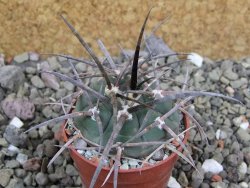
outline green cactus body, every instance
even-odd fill
[[[154,110],[145,108],[132,113],[132,120],[126,120],[120,132],[115,141],[116,142],[125,142],[135,135],[139,129],[142,130],[141,126],[145,127],[149,125],[154,122],[156,118],[161,116],[170,110],[173,106],[173,101],[168,101],[164,103],[155,104],[154,106],[155,112]],[[113,130],[113,126],[115,126],[113,123],[113,110],[111,102],[100,102],[98,106],[99,114],[102,123],[103,133],[103,145],[105,146]],[[76,127],[80,130],[84,137],[96,143],[100,144],[100,136],[98,126],[96,121],[90,117],[79,117],[75,119]],[[142,136],[133,140],[133,142],[161,141],[172,137],[164,130],[162,130],[157,127],[155,127],[148,132]],[[157,146],[147,146],[125,147],[123,153],[125,155],[129,157],[141,158],[151,153]],[[175,111],[175,113],[165,120],[166,125],[169,126],[177,135],[181,117],[179,113]],[[88,99],[83,93],[78,99],[76,105],[76,111],[88,111],[90,108],[88,104]],[[104,95],[104,88],[100,92],[101,85],[105,86],[105,83],[99,81],[95,81],[90,84],[91,89],[98,91]],[[146,103],[154,98],[149,98],[141,97],[140,101]],[[97,99],[90,96],[93,105],[96,105]],[[118,101],[118,110],[122,110],[122,105],[120,99]],[[145,117],[148,111],[149,115],[146,122],[143,123]],[[126,83],[126,80],[122,79],[120,83]],[[121,90],[125,88],[123,85],[119,89]]]

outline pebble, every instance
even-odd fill
[[[39,60],[39,58],[40,58],[38,53],[34,52],[29,52],[29,60],[31,61],[35,61],[35,62]]]
[[[226,160],[228,165],[235,167],[238,166],[239,162],[239,158],[238,154],[231,154],[227,156]]]
[[[83,141],[85,140],[78,138],[80,139],[75,140],[73,144],[74,147],[78,148],[82,148],[87,147],[87,145],[86,141]]]
[[[24,124],[18,117],[14,117],[9,124],[15,126],[17,128],[21,128]]]
[[[189,182],[187,178],[185,173],[182,171],[181,171],[178,178],[178,182],[182,185],[180,186],[187,187],[189,183]]]
[[[23,169],[29,171],[36,171],[40,169],[41,165],[41,159],[39,158],[35,158],[37,157],[29,159],[23,163]]]
[[[249,132],[241,128],[240,127],[236,133],[236,135],[240,142],[249,142],[250,140],[250,136]]]
[[[164,155],[164,151],[162,149],[158,151],[152,156],[153,161],[154,160],[159,161],[163,159]]]
[[[230,85],[233,87],[231,88],[238,89],[244,85],[247,85],[248,81],[246,78],[241,78],[241,79],[230,82]]]
[[[63,87],[69,91],[73,91],[75,87],[72,83],[66,81],[64,82],[63,83]]]
[[[16,156],[16,161],[17,161],[22,165],[28,160],[28,156],[27,155],[22,153],[18,153],[17,158]]]
[[[171,176],[169,180],[167,185],[168,187],[169,188],[181,188],[181,186],[174,177]]]
[[[33,75],[37,73],[37,72],[36,68],[32,67],[26,67],[25,72],[28,74],[32,74]]]
[[[8,143],[5,138],[0,138],[0,146],[3,147],[7,147],[8,145]]]
[[[244,188],[249,188],[248,184],[246,182],[242,182],[238,184],[241,186],[239,187]]]
[[[128,163],[123,163],[120,167],[120,169],[127,170],[129,169],[129,167]]]
[[[11,144],[17,147],[20,146],[25,147],[27,145],[27,141],[28,139],[27,135],[22,132],[24,131],[22,131],[18,128],[17,128],[12,125],[8,125],[5,130],[4,134],[4,138]]]
[[[128,164],[129,164],[131,168],[135,168],[140,165],[138,163],[136,160],[130,159],[128,160]]]
[[[20,54],[14,57],[14,61],[17,63],[22,63],[29,60],[29,56],[28,52],[26,52],[21,54]]]
[[[217,160],[211,159],[207,159],[203,162],[202,167],[202,169],[206,172],[211,172],[215,174],[217,174],[222,171],[223,171],[223,166],[216,161]]]
[[[19,169],[16,169],[14,170],[15,174],[18,178],[24,178],[27,174],[27,172],[23,169],[17,168]]]
[[[2,88],[10,90],[14,92],[18,91],[19,87],[24,84],[25,76],[20,67],[13,65],[8,65],[6,66],[2,66],[0,69],[0,85]]]
[[[35,75],[36,76],[31,77],[31,83],[36,87],[40,89],[43,88],[45,88],[45,85],[41,78],[39,76]]]
[[[14,171],[11,169],[0,169],[0,185],[4,187],[6,187],[8,184],[12,175],[14,174]]]
[[[248,168],[246,163],[244,162],[242,162],[238,167],[238,171],[242,176],[243,174],[243,178],[244,176],[247,172],[247,168]]]
[[[20,163],[17,161],[13,159],[14,160],[9,160],[5,161],[6,163],[5,162],[5,167],[12,169],[17,168],[20,166]]]
[[[60,87],[60,85],[55,75],[43,72],[41,73],[41,77],[44,82],[45,86],[51,88],[55,90],[58,90]],[[41,70],[44,71],[52,71],[52,69],[47,61],[45,61],[41,63]]]
[[[15,117],[17,117],[23,120],[33,119],[35,111],[35,106],[32,102],[25,98],[13,98],[7,97],[2,101],[1,106],[5,114],[11,119]],[[19,125],[17,126],[21,126],[23,124],[20,122],[18,122]],[[17,120],[16,118],[15,120]]]
[[[75,167],[73,165],[69,164],[66,166],[66,174],[70,176],[77,176],[79,174]]]
[[[50,57],[46,60],[48,61],[50,65],[52,70],[59,70],[61,67],[60,63],[57,61],[57,57],[53,56],[51,57]]]
[[[87,68],[87,65],[84,63],[77,63],[75,67],[78,73],[81,73],[86,72]]]
[[[48,182],[48,175],[41,172],[40,172],[36,175],[35,179],[38,184],[38,185],[42,185],[42,186],[47,184]]]

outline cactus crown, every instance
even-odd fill
[[[184,105],[195,97],[200,96],[214,96],[221,97],[238,102],[236,99],[220,94],[202,91],[186,91],[185,88],[187,84],[188,74],[187,74],[182,90],[177,92],[166,90],[168,88],[162,88],[162,79],[165,73],[169,72],[168,64],[158,65],[158,58],[166,58],[170,56],[187,56],[190,61],[198,60],[200,62],[193,62],[200,65],[202,60],[200,56],[194,53],[186,54],[181,54],[175,53],[170,50],[165,54],[151,54],[145,59],[139,57],[140,47],[145,26],[149,16],[150,10],[147,15],[142,27],[137,43],[133,59],[133,61],[126,57],[124,63],[118,63],[113,60],[100,40],[97,42],[104,53],[106,60],[102,63],[92,50],[68,21],[62,15],[61,17],[91,57],[94,62],[84,61],[70,56],[60,55],[66,57],[73,70],[75,77],[70,77],[56,72],[48,71],[44,71],[72,83],[80,89],[79,95],[72,102],[71,107],[75,105],[74,111],[65,112],[64,105],[62,105],[65,115],[48,121],[35,126],[25,132],[41,127],[55,121],[68,120],[67,130],[73,130],[69,140],[65,145],[68,146],[75,140],[80,137],[86,141],[88,145],[94,147],[101,155],[98,166],[92,180],[90,187],[93,187],[104,164],[110,154],[116,156],[114,165],[116,170],[119,167],[121,157],[130,157],[142,159],[150,155],[159,148],[167,145],[169,149],[175,152],[182,157],[193,166],[195,166],[190,154],[182,141],[183,135],[179,133],[179,126],[181,123],[183,113],[189,116],[204,137],[204,133],[198,123],[185,109]],[[77,72],[71,60],[75,60],[86,64],[91,68],[93,73],[87,74],[83,77]],[[171,146],[171,142],[174,138],[187,154],[183,155]],[[114,181],[117,182],[117,174],[115,173]],[[61,151],[51,160],[51,162],[55,159]],[[147,62],[150,66],[145,69]],[[180,60],[175,63],[187,60]]]

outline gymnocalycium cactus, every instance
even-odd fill
[[[121,64],[115,63],[100,40],[98,42],[106,57],[107,62],[102,63],[85,41],[81,37],[69,22],[62,16],[64,21],[90,55],[94,62],[84,61],[70,56],[60,55],[66,58],[71,66],[75,76],[70,77],[57,72],[45,71],[45,72],[56,76],[63,80],[71,82],[80,89],[77,96],[71,105],[71,111],[66,111],[62,102],[62,107],[65,113],[63,116],[53,119],[30,128],[28,131],[48,124],[55,121],[60,121],[68,119],[67,129],[72,133],[68,135],[70,139],[54,158],[59,155],[62,150],[73,142],[78,138],[84,139],[87,143],[101,154],[98,166],[92,180],[90,187],[94,187],[96,181],[101,170],[110,154],[117,156],[114,164],[115,174],[114,183],[116,186],[117,180],[117,174],[121,157],[131,157],[139,159],[145,158],[153,153],[157,148],[163,144],[170,144],[175,139],[186,152],[186,156],[179,154],[194,167],[194,163],[188,151],[182,141],[183,135],[179,131],[183,113],[190,117],[198,127],[199,132],[205,136],[198,122],[185,110],[185,104],[197,96],[214,96],[221,97],[238,102],[236,99],[220,94],[202,91],[185,91],[188,75],[181,91],[170,91],[160,87],[161,83],[161,77],[171,69],[167,69],[168,64],[164,65],[158,66],[157,59],[162,57],[166,58],[173,55],[177,56],[188,57],[188,59],[179,61],[194,61],[198,60],[197,64],[200,65],[202,58],[195,53],[187,54],[169,53],[156,56],[151,55],[146,59],[139,59],[140,47],[145,26],[149,16],[149,11],[142,27],[137,43],[133,59]],[[73,65],[72,60],[82,62],[93,68],[96,72],[81,78]],[[145,70],[139,68],[146,62],[151,62],[152,66]],[[176,150],[172,149],[173,152],[179,152]]]

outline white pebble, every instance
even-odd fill
[[[93,155],[91,151],[89,150],[88,149],[85,153],[85,157],[87,158],[91,158]]]
[[[16,156],[16,160],[21,164],[23,164],[28,160],[28,156],[22,153],[18,153],[17,158]]]
[[[245,130],[247,130],[249,126],[249,122],[242,122],[240,125],[241,128]]]
[[[14,152],[18,153],[19,152],[19,148],[17,148],[17,147],[13,145],[9,145],[8,150]]]
[[[239,173],[243,174],[243,175],[247,173],[247,168],[248,168],[246,163],[244,162],[243,162],[239,165],[238,169]]]
[[[219,128],[216,132],[216,139],[219,140],[220,138],[220,134],[221,130]]]
[[[248,188],[248,184],[246,182],[242,182],[239,184],[241,188]]]
[[[81,155],[85,154],[84,153],[84,150],[75,150]]]
[[[39,54],[38,54],[34,52],[29,52],[29,59],[32,61],[38,61],[39,59]]]
[[[11,120],[10,125],[16,126],[14,127],[19,128],[20,128],[25,124],[17,117],[15,117]]]
[[[203,59],[199,54],[195,53],[190,53],[187,57],[188,60],[192,63],[198,67],[201,67],[203,62]]]
[[[129,164],[131,168],[135,168],[139,165],[137,161],[135,160],[129,160],[128,163]]]
[[[217,160],[211,159],[206,159],[202,165],[202,169],[206,172],[212,172],[213,174],[217,174],[221,172],[222,170],[223,172],[223,166],[216,161]]]
[[[129,169],[129,165],[126,163],[125,163],[121,165],[120,168],[121,169],[128,170]]]
[[[170,178],[167,186],[170,188],[181,188],[180,184],[179,184],[175,178],[171,176]]]

